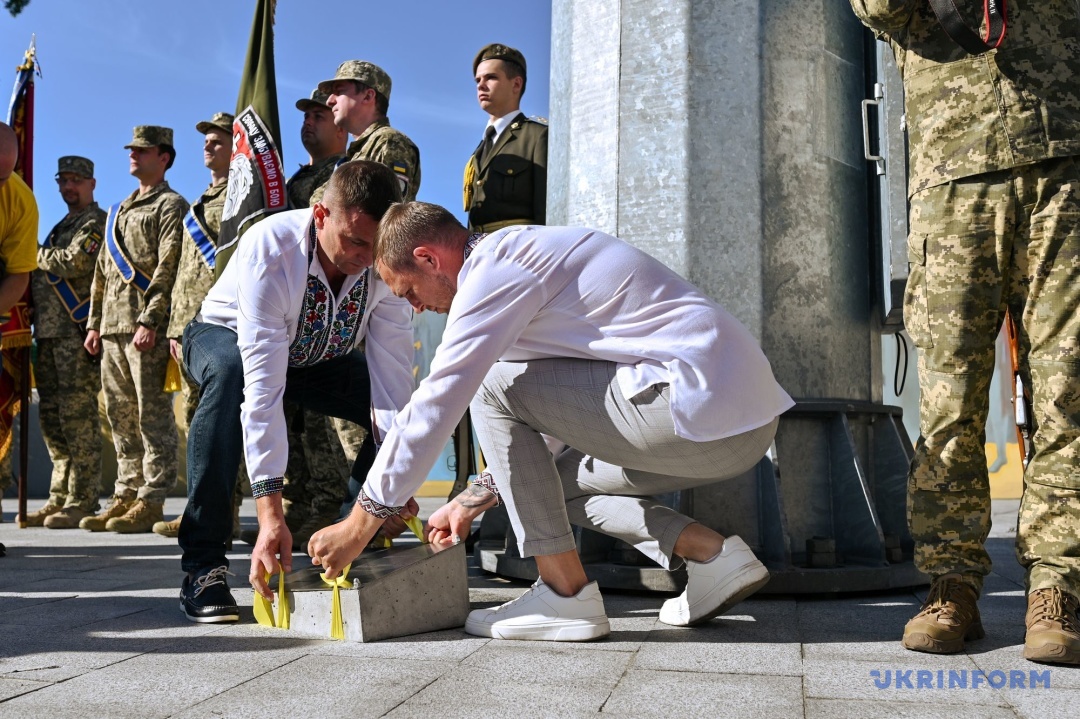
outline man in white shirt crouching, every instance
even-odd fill
[[[774,378],[768,361],[747,329],[707,296],[657,260],[610,235],[584,228],[512,226],[487,235],[472,235],[440,206],[414,202],[391,206],[376,233],[375,268],[394,293],[415,307],[449,313],[443,339],[430,371],[390,429],[350,519],[313,535],[308,553],[333,576],[360,553],[383,519],[396,513],[420,486],[466,408],[470,406],[490,472],[430,517],[431,540],[464,538],[475,515],[498,502],[506,503],[522,557],[534,556],[541,578],[523,597],[495,609],[472,611],[465,628],[468,633],[496,638],[577,641],[602,637],[611,631],[597,585],[588,581],[576,549],[571,523],[629,542],[668,569],[688,563],[687,591],[663,604],[660,620],[673,625],[692,625],[718,615],[768,582],[769,573],[739,537],[724,537],[653,499],[655,495],[736,477],[754,466],[771,446],[779,415],[794,404]],[[553,457],[545,438],[568,445]]]
[[[224,578],[229,565],[224,552],[232,527],[231,500],[241,454],[245,458],[258,513],[260,533],[252,554],[250,581],[255,590],[270,598],[265,575],[291,566],[292,539],[283,517],[281,493],[288,453],[283,399],[316,412],[362,424],[370,437],[356,458],[352,472],[359,480],[366,475],[376,453],[371,438],[391,425],[397,412],[407,403],[413,388],[411,308],[371,271],[375,228],[386,209],[401,198],[395,173],[377,162],[357,161],[339,167],[330,178],[324,198],[310,209],[279,213],[261,221],[243,235],[236,252],[183,334],[183,362],[201,395],[189,428],[187,461],[188,502],[179,531],[184,576],[180,605],[188,618],[197,622],[236,621],[239,612]]]

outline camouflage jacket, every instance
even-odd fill
[[[367,160],[381,163],[393,170],[401,183],[403,199],[407,201],[415,200],[420,186],[421,176],[419,150],[407,136],[391,127],[387,120],[380,120],[372,124],[351,143],[347,151],[347,160]],[[319,201],[325,191],[325,182],[311,196],[309,205]]]
[[[205,297],[214,281],[214,270],[209,267],[185,227],[176,277],[171,294],[171,311],[165,336],[179,340],[185,327],[198,312]],[[203,221],[203,225],[208,231],[210,241],[216,245],[220,230],[222,213],[226,197],[227,181],[207,188],[201,196],[190,208]]]
[[[335,154],[316,163],[301,166],[293,176],[287,182],[287,192],[291,209],[304,209],[309,207],[311,197],[315,190],[323,186],[329,179],[335,168],[338,161],[346,156],[342,154]]]
[[[135,285],[125,283],[104,242],[95,265],[88,328],[104,335],[134,333],[140,324],[158,330],[164,330],[183,240],[183,219],[189,204],[164,181],[141,196],[137,190],[121,203],[115,224],[128,260],[151,278],[145,296]]]
[[[32,274],[31,283],[35,309],[34,322],[35,336],[40,339],[78,338],[81,343],[83,335],[82,329],[72,319],[67,308],[47,278],[46,272],[66,280],[80,301],[89,298],[96,259],[102,245],[106,213],[93,201],[79,213],[65,216],[49,233],[49,247],[38,247],[37,262],[39,269]]]
[[[548,129],[546,124],[519,114],[501,134],[490,152],[478,168],[476,161],[476,151],[469,159],[466,167],[464,186],[464,208],[468,213],[470,231],[494,231],[492,224],[513,221],[518,223],[545,224],[547,178],[546,173]]]
[[[1007,0],[1007,32],[1000,48],[978,56],[970,56],[943,32],[927,0],[850,0],[856,15],[880,37],[891,43],[904,81],[906,122],[909,142],[909,193],[968,176],[1011,168],[1047,159],[1080,154],[1080,19],[1076,0]],[[983,0],[957,0],[957,6],[967,25],[986,37]]]

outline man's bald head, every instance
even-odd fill
[[[0,122],[0,188],[4,185],[13,172],[18,158],[18,146],[17,137],[11,127],[4,123]]]

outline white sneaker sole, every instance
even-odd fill
[[[610,634],[610,625],[607,617],[592,619],[568,620],[524,626],[502,625],[468,619],[465,625],[466,633],[476,636],[499,639],[578,642],[595,640]]]
[[[661,611],[660,621],[673,626],[691,626],[708,621],[724,613],[759,590],[767,584],[771,577],[765,566],[757,560],[740,568],[702,598],[697,601],[695,606],[689,608],[689,619],[676,621],[666,621]],[[698,614],[702,607],[713,607]]]

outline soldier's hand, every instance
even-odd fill
[[[88,353],[94,356],[99,355],[101,348],[100,333],[95,330],[88,330],[87,335],[84,341],[84,347]]]
[[[134,335],[132,343],[135,348],[140,352],[144,352],[148,351],[154,347],[156,343],[156,330],[140,324]]]
[[[181,343],[175,339],[169,338],[170,348],[170,353],[172,357],[177,363],[178,365],[182,364],[182,352]]]

